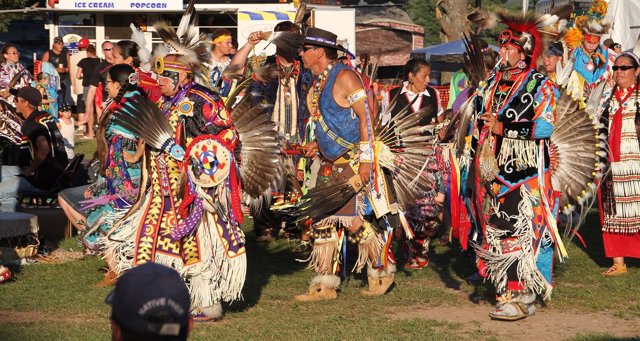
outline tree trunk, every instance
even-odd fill
[[[469,11],[467,0],[440,0],[436,2],[436,18],[441,27],[441,38],[443,42],[448,42],[462,39],[464,33],[468,32],[469,28],[469,24],[467,18],[466,18]]]

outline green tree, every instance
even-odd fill
[[[0,32],[7,32],[8,28],[11,21],[19,19],[23,17],[21,14],[15,13],[1,13],[2,10],[20,9],[26,7],[27,0],[0,0]]]

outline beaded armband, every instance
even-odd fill
[[[352,106],[356,103],[367,98],[367,95],[364,89],[360,88],[349,95],[347,98],[349,105]]]

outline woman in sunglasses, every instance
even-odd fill
[[[30,74],[19,61],[20,55],[16,45],[12,44],[5,44],[0,51],[0,97],[6,99],[7,103],[13,103],[13,97],[9,93],[9,88],[13,88],[17,89],[30,84],[31,78]],[[14,80],[14,84],[10,84],[12,80]]]
[[[627,268],[624,261],[625,257],[640,258],[640,155],[639,140],[640,128],[637,124],[640,113],[640,102],[639,86],[640,62],[637,56],[632,53],[626,52],[618,55],[612,68],[615,86],[611,96],[608,100],[601,121],[604,125],[610,149],[605,165],[610,170],[602,180],[599,196],[600,214],[605,252],[605,256],[613,259],[613,265],[602,273],[605,277],[627,274]]]

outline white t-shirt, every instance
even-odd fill
[[[69,160],[74,157],[75,135],[75,122],[73,118],[69,118],[69,122],[65,122],[65,120],[60,117],[59,124],[59,129],[63,137],[66,151]]]

